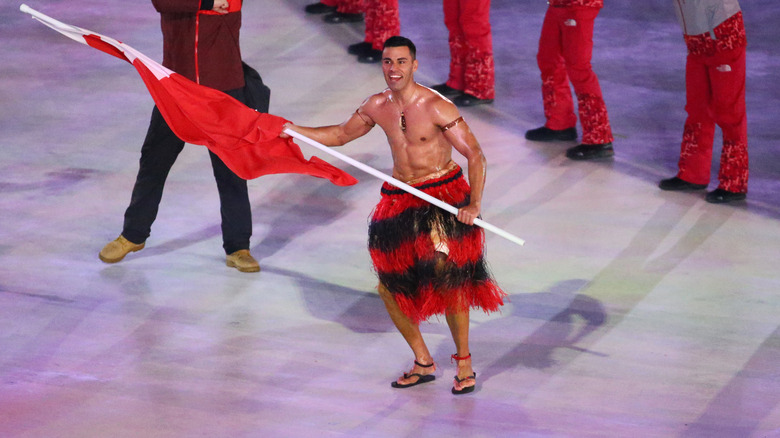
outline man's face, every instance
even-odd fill
[[[389,88],[394,91],[400,90],[409,84],[413,82],[413,74],[417,68],[417,61],[413,60],[408,47],[386,47],[383,52],[382,66],[385,79]]]

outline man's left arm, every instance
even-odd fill
[[[475,219],[480,215],[482,198],[486,177],[486,159],[476,138],[466,123],[461,117],[454,105],[450,104],[453,108],[446,108],[440,112],[441,116],[450,121],[442,127],[444,136],[456,150],[468,160],[467,171],[469,184],[471,188],[470,204],[458,210],[458,220],[469,225],[473,225]]]

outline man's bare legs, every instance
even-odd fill
[[[382,299],[391,318],[397,328],[413,351],[415,357],[415,361],[425,365],[434,363],[433,359],[422,337],[418,324],[413,323],[401,310],[390,292],[380,283],[378,287],[379,294]],[[431,367],[420,367],[416,363],[408,374],[416,374],[425,375],[432,374],[435,370],[435,366]],[[406,379],[402,376],[396,381],[400,385],[405,385],[414,383],[420,378],[416,376],[411,376]]]
[[[457,360],[457,376],[462,382],[455,382],[454,387],[455,390],[462,390],[463,388],[476,385],[474,379],[463,380],[474,375],[472,367],[468,342],[469,330],[469,312],[467,310],[454,313],[447,312],[446,319],[449,327],[456,347],[456,356],[463,358],[469,357],[463,360]]]
[[[414,353],[416,361],[425,365],[435,363],[424,341],[418,325],[414,323],[401,311],[392,295],[381,283],[378,287],[379,293],[394,324]],[[449,313],[445,316],[456,347],[456,356],[461,357],[467,357],[470,353],[468,341],[469,331],[469,311],[454,313]],[[474,375],[470,358],[463,360],[457,361],[457,377],[463,381],[455,384],[454,388],[459,391],[466,387],[476,385],[473,379],[463,380]],[[415,364],[408,374],[415,374],[426,375],[431,374],[435,371],[435,367],[421,367]],[[406,385],[416,382],[420,377],[412,376],[406,379],[402,376],[396,381],[400,385]]]

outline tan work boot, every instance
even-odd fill
[[[242,272],[256,272],[260,271],[259,263],[255,260],[248,249],[242,249],[230,254],[226,256],[226,266],[235,268]]]
[[[120,261],[129,253],[138,251],[144,248],[145,243],[136,244],[127,240],[124,236],[120,235],[117,239],[106,244],[99,254],[100,260],[106,263],[115,263]]]

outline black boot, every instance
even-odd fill
[[[378,50],[371,49],[366,52],[358,56],[357,60],[361,63],[379,63],[382,59],[382,51]]]
[[[359,22],[363,20],[363,15],[360,13],[351,14],[353,13],[347,13],[333,12],[323,17],[323,21],[334,24],[345,23]]]
[[[568,149],[566,155],[569,159],[580,161],[606,158],[613,157],[614,152],[611,141],[610,143],[598,144],[582,144]]]
[[[525,137],[527,140],[543,142],[560,141],[575,141],[577,137],[576,127],[573,127],[561,130],[554,130],[542,125],[542,127],[530,130],[526,132]]]
[[[660,189],[670,191],[698,190],[704,189],[708,186],[705,184],[696,184],[683,180],[676,176],[675,177],[666,179],[660,181],[658,185]]]
[[[354,55],[360,56],[365,54],[372,49],[372,44],[366,41],[358,43],[352,44],[348,46],[348,53]]]
[[[746,193],[735,192],[731,192],[721,188],[717,188],[717,189],[708,193],[705,198],[707,202],[716,204],[723,203],[729,203],[729,202],[745,200],[746,198]]]
[[[462,107],[466,107],[484,104],[488,104],[493,103],[494,99],[480,99],[472,95],[467,93],[463,93],[453,99],[453,103],[457,106]]]
[[[429,87],[433,90],[437,92],[443,96],[451,99],[463,94],[463,91],[450,87],[445,83],[440,84]]]
[[[329,6],[323,3],[319,2],[317,3],[310,4],[304,7],[305,13],[314,14],[319,14],[335,12],[338,8],[335,6]]]

